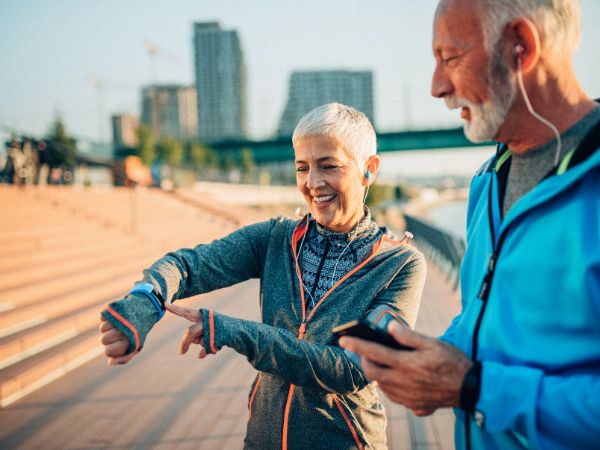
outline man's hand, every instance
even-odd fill
[[[411,409],[417,416],[432,414],[439,407],[460,407],[460,394],[463,381],[466,373],[472,365],[471,360],[460,350],[440,340],[421,335],[392,321],[388,331],[399,342],[414,349],[414,351],[395,350],[384,346],[356,338],[344,337],[339,340],[341,346],[360,355],[362,368],[369,379],[378,382],[381,389],[390,399]]]
[[[165,304],[165,308],[172,313],[182,317],[194,323],[194,324],[188,327],[181,340],[180,345],[180,353],[185,354],[188,350],[191,344],[196,344],[201,346],[201,349],[197,358],[204,359],[207,355],[204,345],[203,327],[202,316],[199,310],[186,308],[171,304]]]
[[[111,323],[101,316],[101,323],[99,327],[101,333],[101,342],[104,346],[105,354],[108,358],[108,365],[112,366],[125,364],[131,360],[138,352],[127,354],[126,353],[129,347],[129,341],[125,335]]]

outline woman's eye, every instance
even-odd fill
[[[300,173],[302,172],[306,172],[308,169],[304,167],[297,167],[296,170],[296,172]]]
[[[321,168],[324,170],[334,170],[338,168],[339,168],[339,166],[333,165],[326,165]]]

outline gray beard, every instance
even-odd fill
[[[493,140],[501,127],[505,121],[509,111],[513,104],[516,94],[516,81],[510,77],[510,69],[503,58],[500,38],[494,48],[490,61],[487,79],[491,99],[483,104],[471,106],[471,123],[465,122],[464,128],[466,137],[473,142],[479,143]]]

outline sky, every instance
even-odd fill
[[[286,102],[289,78],[292,70],[325,69],[372,70],[374,74],[375,122],[379,131],[396,131],[407,128],[460,126],[457,111],[447,111],[442,102],[430,96],[430,79],[434,65],[431,49],[432,20],[437,0],[217,0],[101,0],[1,0],[0,5],[0,122],[37,136],[45,134],[57,112],[63,117],[68,131],[79,138],[110,140],[109,114],[123,112],[139,115],[141,86],[152,82],[194,84],[192,37],[193,22],[217,20],[224,29],[236,29],[239,33],[248,73],[249,130],[251,138],[262,139],[273,136]],[[582,41],[575,59],[575,67],[584,89],[593,97],[600,98],[600,0],[582,0]],[[161,57],[156,57],[154,77],[150,59],[143,45],[145,39],[177,57],[175,61]],[[101,103],[92,81],[93,76],[105,82]]]

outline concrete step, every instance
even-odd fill
[[[66,257],[62,255],[55,255],[55,262],[48,264],[33,265],[24,270],[13,273],[10,277],[0,277],[0,302],[2,302],[4,294],[13,291],[15,295],[19,296],[18,292],[26,286],[43,288],[43,283],[64,278],[66,279],[97,270],[98,268],[124,261],[137,260],[156,255],[153,246],[141,246],[130,243],[126,245],[117,246],[110,251],[92,252],[74,257]]]
[[[103,349],[100,344],[98,330],[90,330],[36,355],[10,367],[0,370],[0,406],[5,407],[13,403],[26,395],[58,378],[102,353]]]
[[[11,271],[25,271],[37,265],[51,265],[60,260],[67,259],[76,259],[79,257],[109,252],[127,245],[140,245],[140,239],[134,236],[117,233],[104,233],[103,237],[90,239],[90,237],[82,241],[73,240],[73,245],[69,245],[61,248],[60,247],[42,248],[34,252],[24,252],[2,256],[0,256],[0,278],[8,277]]]
[[[52,292],[52,296],[28,306],[18,307],[0,314],[0,338],[12,335],[82,309],[95,304],[100,304],[118,298],[129,290],[135,280],[140,278],[139,265],[134,265],[131,270],[120,274],[108,273],[105,279],[95,278],[80,286],[69,285],[60,293]]]
[[[72,338],[93,329],[98,329],[100,310],[107,301],[92,305],[82,310],[73,313],[8,336],[0,340],[0,370],[13,365],[55,346],[59,345]],[[115,293],[114,298],[120,294]]]
[[[25,252],[29,252],[33,253],[45,249],[59,249],[73,245],[85,245],[85,243],[98,239],[106,238],[107,234],[113,231],[121,231],[108,228],[102,229],[95,228],[90,229],[86,229],[86,225],[82,224],[80,229],[69,233],[68,230],[64,233],[62,232],[51,235],[41,236],[27,240],[13,240],[4,243],[0,249],[0,258],[4,259],[13,255]]]

